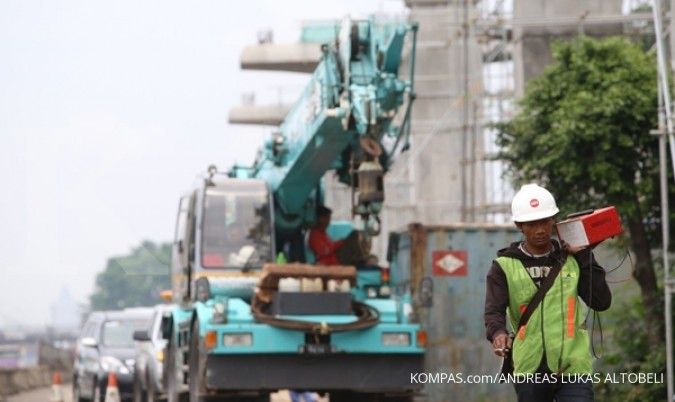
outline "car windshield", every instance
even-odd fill
[[[134,331],[139,330],[148,330],[150,327],[150,319],[121,319],[119,320],[109,320],[104,323],[102,335],[102,345],[112,347],[133,347],[134,343],[133,336]]]
[[[271,229],[269,200],[266,188],[255,183],[234,182],[230,184],[207,188],[205,193],[202,232],[202,266],[206,268],[247,268],[261,266],[263,262],[271,261],[272,251]]]

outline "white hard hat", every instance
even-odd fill
[[[559,212],[553,195],[547,189],[533,183],[523,185],[513,198],[511,206],[512,214],[512,220],[515,222],[529,222],[551,217],[555,215]]]

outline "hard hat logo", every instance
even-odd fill
[[[512,212],[512,218],[514,222],[529,222],[552,217],[558,213],[556,202],[552,194],[544,188],[536,184],[532,183],[522,186],[513,198],[511,206]]]

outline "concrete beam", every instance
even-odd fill
[[[233,107],[230,111],[228,120],[230,124],[264,125],[279,126],[282,122],[292,107],[292,105],[246,105]]]
[[[320,45],[308,43],[298,43],[296,44],[263,44],[253,45],[245,47],[241,55],[240,61],[242,69],[265,70],[279,71],[302,72],[309,73],[313,72],[320,60],[321,56],[321,50]]]

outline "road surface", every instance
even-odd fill
[[[32,391],[11,396],[7,400],[7,402],[51,402],[52,392],[51,387],[47,387]],[[271,402],[289,402],[290,398],[287,391],[281,391],[271,395]],[[72,394],[70,384],[63,385],[64,402],[72,402]],[[328,398],[318,398],[318,402],[327,402]]]
[[[8,397],[7,402],[50,402],[52,395],[52,391],[51,387],[47,387],[11,396]],[[64,398],[63,402],[72,402],[72,398],[71,387],[67,384],[63,386],[63,390]]]

